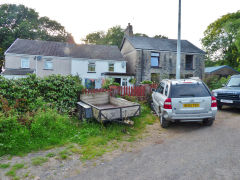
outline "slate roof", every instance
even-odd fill
[[[135,36],[129,37],[131,36],[125,36],[125,39],[129,40],[129,41],[135,49],[155,50],[162,51],[166,51],[177,52],[177,40],[175,39],[171,39],[153,38],[147,37]],[[190,53],[199,53],[204,54],[205,52],[186,40],[181,40],[181,52]]]
[[[205,73],[212,73],[219,70],[223,68],[228,68],[233,70],[238,73],[240,73],[240,72],[239,72],[231,67],[227,65],[223,65],[221,66],[207,67],[205,69]]]
[[[120,51],[117,46],[103,45],[89,45],[83,44],[79,45],[71,44],[60,42],[46,41],[36,40],[16,39],[16,40],[9,48],[5,53],[6,55],[7,53],[24,54],[32,55],[51,56],[63,57],[82,58],[93,59],[114,60],[124,60],[124,59]]]
[[[7,75],[24,75],[31,74],[35,71],[32,69],[27,68],[25,69],[9,69],[11,68],[7,69],[3,72],[0,74]]]

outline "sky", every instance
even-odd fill
[[[46,16],[62,24],[68,32],[72,34],[77,43],[82,43],[82,40],[87,34],[101,30],[105,31],[109,28],[118,25],[125,29],[128,23],[132,24],[134,33],[143,33],[152,36],[161,34],[166,36],[171,39],[177,39],[178,11],[178,0],[107,0],[1,0],[0,4],[6,3],[23,4],[28,7],[35,9],[39,14],[41,16]],[[182,26],[181,37],[191,42],[202,49],[201,38],[203,38],[203,34],[209,24],[210,24],[225,14],[235,12],[240,9],[240,0],[182,0]]]

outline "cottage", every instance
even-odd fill
[[[97,45],[88,45],[84,44],[80,45],[71,44],[60,42],[43,41],[37,40],[16,39],[15,41],[8,49],[5,53],[5,71],[1,74],[8,78],[18,78],[25,77],[27,73],[35,73],[37,76],[42,77],[53,74],[70,75],[77,75],[82,78],[83,85],[84,85],[88,88],[101,88],[104,79],[108,78],[112,78],[121,85],[130,85],[129,81],[133,74],[126,74],[126,62],[117,46]]]
[[[158,82],[162,79],[167,78],[175,78],[176,74],[176,64],[177,40],[173,39],[153,38],[148,37],[134,36],[132,26],[128,24],[122,44],[120,48],[124,58],[127,60],[127,72],[135,73],[137,84],[145,80],[149,80]],[[195,46],[187,40],[181,40],[181,77],[186,78],[193,76],[203,78],[204,74],[204,56],[205,52]]]
[[[205,76],[206,78],[212,76],[224,77],[228,77],[229,75],[231,76],[236,74],[240,74],[240,72],[227,65],[222,65],[222,66],[206,67],[205,70]]]

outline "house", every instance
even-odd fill
[[[137,84],[145,80],[149,80],[153,81],[158,82],[162,79],[167,78],[175,78],[176,74],[176,67],[177,45],[177,40],[173,39],[152,38],[148,37],[134,36],[132,27],[129,23],[125,31],[125,35],[122,42],[120,49],[124,57],[127,61],[127,72],[135,73]],[[193,76],[203,78],[204,74],[204,58],[205,52],[195,46],[187,40],[181,40],[181,77],[186,78]]]
[[[229,75],[231,76],[236,74],[240,74],[240,72],[227,65],[222,65],[222,66],[206,67],[205,70],[205,76],[206,78],[211,76],[215,76],[213,75],[220,77],[228,77]]]
[[[5,53],[5,71],[1,74],[8,78],[19,78],[26,75],[28,73],[35,73],[37,76],[42,77],[53,74],[70,75],[78,75],[82,80],[83,84],[88,88],[100,88],[105,78],[112,78],[121,85],[130,85],[128,81],[132,78],[132,74],[126,73],[126,62],[117,46],[97,45],[88,45],[84,44],[80,45],[71,44],[60,42],[43,41],[37,40],[16,39],[14,43],[9,47]]]

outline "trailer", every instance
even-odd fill
[[[122,98],[118,98],[110,96],[110,92],[97,92],[99,93],[82,94],[80,97],[80,102],[76,103],[78,104],[79,114],[79,120],[93,118],[102,123],[114,121],[118,121],[116,122],[131,124],[131,121],[128,119],[131,117],[139,116],[141,111],[141,107],[140,104],[126,100]]]

